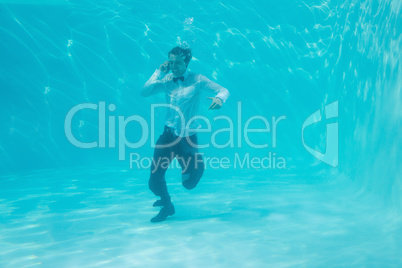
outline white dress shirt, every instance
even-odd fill
[[[167,102],[169,106],[166,118],[165,124],[174,129],[175,135],[183,137],[188,136],[196,133],[196,129],[200,128],[201,126],[197,120],[192,120],[190,124],[187,123],[190,119],[197,115],[201,94],[204,91],[208,91],[217,95],[214,95],[224,101],[225,103],[230,94],[227,89],[210,80],[203,75],[192,72],[187,70],[182,76],[184,77],[184,82],[179,79],[175,82],[173,82],[173,73],[166,74],[158,69],[157,68],[150,78],[145,84],[141,92],[142,96],[149,96],[158,93],[165,93]]]

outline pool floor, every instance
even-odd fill
[[[151,205],[157,198],[147,189],[148,172],[110,169],[79,168],[68,170],[45,170],[32,173],[1,177],[0,200],[0,267],[231,267],[402,267],[402,257],[400,253],[402,242],[401,216],[391,211],[384,211],[372,198],[362,195],[339,178],[332,178],[324,174],[270,174],[262,172],[243,171],[233,175],[227,175],[223,172],[206,171],[202,180],[196,189],[189,191],[181,186],[179,172],[173,171],[167,175],[168,186],[177,213],[164,222],[155,224],[149,221],[159,210]]]

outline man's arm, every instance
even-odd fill
[[[200,83],[202,88],[208,90],[208,91],[216,94],[214,98],[208,97],[207,98],[212,100],[213,101],[209,109],[219,109],[222,105],[222,103],[226,102],[226,101],[230,95],[229,91],[225,88],[214,82],[210,80],[206,77],[202,75],[199,75]]]
[[[164,92],[166,88],[165,85],[165,81],[164,76],[165,78],[165,73],[158,69],[156,69],[152,76],[150,78],[144,85],[142,90],[141,91],[141,95],[145,97],[162,92]]]

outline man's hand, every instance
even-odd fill
[[[222,100],[220,98],[214,97],[216,98],[208,97],[207,98],[207,99],[211,99],[212,101],[212,103],[208,109],[209,110],[220,109],[222,106]]]
[[[165,73],[165,74],[169,73],[170,69],[170,65],[169,61],[165,61],[164,63],[160,65],[159,70]]]

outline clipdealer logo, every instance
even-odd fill
[[[234,124],[233,117],[219,115],[213,118],[213,121],[223,120],[227,122],[230,127],[212,131],[211,119],[201,116],[196,116],[188,120],[186,126],[185,124],[184,117],[179,109],[168,104],[151,104],[151,119],[150,126],[145,118],[138,115],[132,115],[126,118],[124,116],[106,115],[107,111],[112,112],[116,111],[116,105],[110,103],[107,107],[105,102],[99,102],[99,104],[89,103],[85,103],[79,104],[70,109],[65,118],[64,127],[65,134],[70,143],[76,147],[85,149],[96,148],[115,148],[117,144],[119,160],[124,161],[126,158],[126,148],[136,149],[144,146],[150,137],[151,144],[155,144],[155,108],[167,108],[175,110],[180,117],[183,125],[189,128],[191,122],[195,120],[202,120],[207,126],[207,128],[199,129],[195,132],[208,132],[212,133],[210,143],[204,144],[198,144],[197,148],[207,148],[211,146],[220,149],[229,147],[234,148],[236,143],[238,149],[242,147],[242,143],[246,143],[249,147],[257,149],[272,147],[277,148],[277,133],[279,122],[286,120],[286,116],[282,115],[277,118],[273,115],[271,121],[265,117],[258,114],[247,119],[244,125],[242,124],[241,102],[238,102],[237,109],[237,116]],[[306,144],[304,137],[304,130],[311,125],[320,122],[322,119],[320,110],[317,110],[306,119],[302,126],[302,142],[305,149],[313,156],[317,159],[333,167],[338,167],[338,123],[328,123],[326,129],[326,152],[324,153],[313,149]],[[90,142],[83,142],[76,138],[73,134],[72,128],[74,116],[82,110],[98,110],[98,140]],[[286,162],[284,157],[276,156],[276,153],[269,152],[269,158],[265,157],[261,159],[249,158],[249,153],[241,160],[237,152],[235,155],[235,161],[243,161],[241,166],[245,166],[244,161],[250,161],[254,163],[269,163],[268,168],[272,168],[271,164],[277,162],[273,166],[273,168],[286,168]],[[131,142],[126,139],[126,126],[133,122],[139,123],[142,133],[140,140],[136,142]],[[271,134],[271,138],[270,143],[256,144],[250,140],[249,133],[267,133]],[[338,117],[338,100],[325,106],[325,118],[329,119]],[[229,140],[223,144],[218,144],[216,138],[217,134],[225,132],[229,134]],[[252,121],[261,121],[266,127],[257,129],[249,127]],[[133,160],[137,161],[140,158],[138,154],[132,153],[130,156],[130,168]],[[84,126],[86,122],[80,122],[80,127]],[[268,166],[261,164],[262,169]],[[222,159],[225,163],[228,159]],[[108,135],[108,142],[105,140]],[[118,129],[116,134],[116,124]],[[235,140],[235,133],[237,137]]]
[[[338,167],[338,159],[339,155],[338,150],[339,137],[338,132],[338,123],[326,123],[326,152],[322,153],[319,151],[313,149],[306,144],[304,138],[304,132],[305,128],[316,123],[320,122],[322,119],[320,110],[319,109],[307,118],[303,124],[302,129],[302,142],[305,149],[317,159],[333,167]],[[325,116],[326,120],[338,117],[338,100],[325,106]]]

